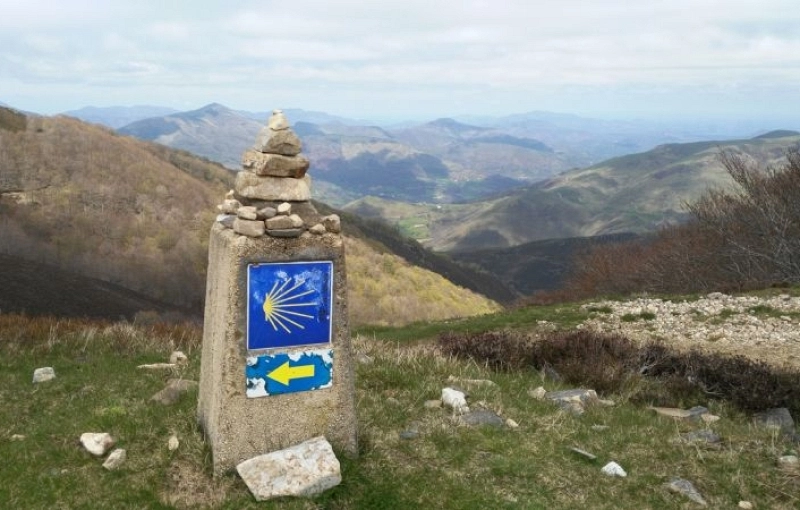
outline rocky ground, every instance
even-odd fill
[[[582,305],[585,309],[595,312],[591,318],[583,323],[580,327],[606,332],[617,332],[639,341],[660,340],[680,349],[698,348],[707,351],[746,356],[775,366],[800,368],[800,297],[784,294],[770,297],[748,296],[732,296],[716,292],[696,300],[673,301],[646,297],[625,301],[601,301]]]

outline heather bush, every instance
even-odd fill
[[[673,293],[707,292],[711,290],[730,291],[800,283],[800,161],[800,147],[787,151],[785,164],[776,168],[762,168],[742,154],[722,152],[719,157],[734,185],[733,189],[711,189],[696,201],[686,206],[691,215],[690,221],[680,225],[666,227],[650,238],[619,244],[597,246],[578,256],[563,293],[571,298],[585,298],[599,295],[630,294],[634,292]]]
[[[774,407],[786,407],[796,414],[800,414],[800,373],[774,368],[762,362],[739,356],[732,356],[696,351],[678,352],[661,343],[637,344],[622,335],[601,333],[584,330],[550,332],[534,335],[511,331],[494,331],[478,333],[444,333],[439,336],[439,346],[445,354],[472,360],[496,370],[554,370],[566,384],[590,388],[604,394],[625,393],[635,403],[665,406],[690,406],[704,403],[711,399],[726,400],[743,411],[754,412]]]

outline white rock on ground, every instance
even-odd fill
[[[80,441],[84,448],[92,454],[96,456],[103,456],[110,448],[114,446],[115,442],[109,433],[94,433],[88,432],[82,434],[80,437]]]
[[[180,444],[178,437],[175,435],[173,435],[169,438],[168,443],[168,447],[169,451],[173,451],[177,450]]]
[[[169,363],[174,364],[184,364],[188,362],[188,358],[184,352],[180,351],[173,351],[170,356]]]
[[[125,462],[126,458],[126,449],[114,449],[103,464],[103,467],[108,470],[115,470],[119,468]]]
[[[289,496],[313,496],[337,485],[341,482],[340,464],[334,453],[330,444],[324,437],[319,436],[294,446],[249,459],[237,465],[236,469],[257,501],[263,501],[278,497]]]
[[[613,461],[611,461],[604,466],[601,470],[604,474],[611,476],[625,477],[628,475],[625,471],[620,465]]]
[[[466,397],[464,393],[452,388],[447,387],[442,389],[441,398],[443,405],[452,408],[455,412],[464,413],[469,412],[469,408],[466,401]]]
[[[33,383],[39,383],[51,380],[56,378],[55,372],[52,367],[43,367],[35,369],[33,376]]]

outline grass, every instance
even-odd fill
[[[543,320],[569,328],[587,315],[576,306],[547,306],[447,323],[417,324],[405,329],[380,329],[354,337],[354,347],[373,361],[356,367],[360,455],[356,460],[342,457],[343,483],[318,497],[256,503],[237,475],[212,479],[210,453],[195,425],[196,393],[189,393],[175,406],[165,407],[148,400],[171,377],[199,378],[200,329],[189,326],[151,326],[0,315],[0,457],[0,500],[9,508],[116,508],[341,509],[447,508],[451,509],[694,508],[684,497],[667,492],[661,485],[676,475],[691,480],[713,508],[733,508],[744,498],[760,508],[797,508],[800,478],[775,468],[776,457],[797,449],[766,429],[753,428],[748,417],[724,402],[708,400],[707,405],[721,420],[709,426],[724,439],[720,449],[677,443],[681,433],[704,428],[702,423],[672,421],[630,401],[625,394],[600,395],[618,402],[615,407],[594,407],[578,418],[527,394],[540,384],[551,390],[567,388],[545,380],[534,370],[494,371],[481,364],[441,354],[435,342],[420,340],[445,330],[484,331],[501,326],[530,329]],[[458,425],[448,410],[425,408],[424,401],[438,398],[450,375],[462,379],[491,379],[497,385],[467,387],[472,409],[486,408],[517,422],[520,428],[474,428]],[[128,453],[128,461],[117,472],[108,472],[77,444],[79,435],[87,431],[108,431]],[[191,363],[173,374],[137,370],[138,364],[165,361],[173,349],[186,351]],[[30,382],[34,368],[53,365],[58,378],[35,386]],[[613,459],[628,472],[628,478],[608,478],[599,469]],[[593,452],[599,459],[590,462],[568,450],[574,446]],[[166,444],[172,433],[180,437],[180,448],[170,453]],[[419,437],[405,441],[399,434],[412,427],[419,431]],[[25,434],[25,440],[11,441],[13,434]],[[592,425],[607,425],[607,430],[594,430]]]

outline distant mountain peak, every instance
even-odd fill
[[[210,113],[214,114],[229,113],[234,112],[231,109],[219,103],[213,102],[202,107],[198,109],[193,112],[186,112],[189,113]]]
[[[466,124],[457,121],[451,118],[440,118],[426,124],[428,126],[442,129],[446,129],[454,133],[460,133],[470,131],[486,131],[491,129],[483,127]]]
[[[792,130],[773,130],[758,136],[754,137],[754,139],[762,139],[781,138],[793,136],[800,136],[800,132]]]

